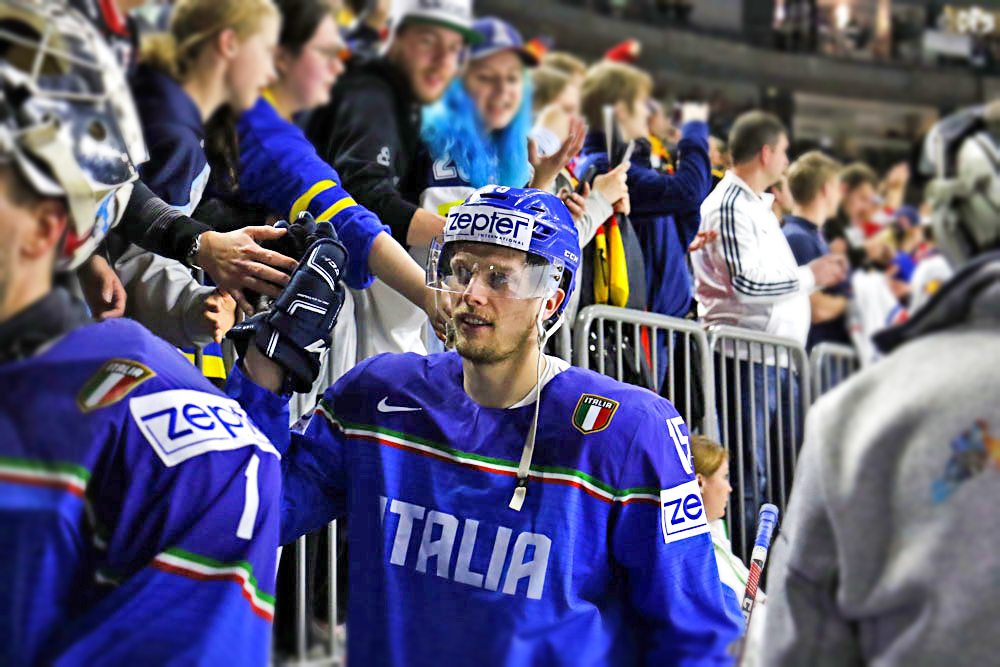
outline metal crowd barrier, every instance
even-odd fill
[[[572,337],[571,322],[567,320],[562,325],[551,340],[553,352],[557,356],[569,363],[573,364],[572,347]]]
[[[754,527],[751,519],[764,501],[774,502],[784,512],[801,437],[801,427],[812,396],[821,394],[858,368],[857,356],[851,348],[826,344],[815,347],[811,359],[796,342],[737,327],[717,326],[706,329],[699,322],[609,306],[591,306],[581,310],[571,331],[567,322],[553,339],[553,352],[580,367],[591,368],[625,382],[627,368],[646,370],[638,375],[639,383],[654,391],[660,365],[666,363],[663,392],[684,410],[683,416],[692,429],[722,443],[730,453],[735,478],[733,497],[726,514],[735,553],[746,560]],[[307,545],[315,536],[301,537],[287,554],[295,559],[294,656],[279,663],[299,667],[338,667],[343,664],[342,644],[337,631],[337,524],[333,521],[327,528],[327,606],[330,636],[320,644],[310,641],[311,613],[309,607]],[[332,382],[330,365],[325,358],[316,389],[310,394],[296,394],[290,403],[291,422],[296,422]],[[746,436],[762,433],[765,477],[763,489],[758,478],[759,455]],[[702,390],[703,417],[694,419],[692,388]],[[668,337],[668,359],[658,359],[657,335],[662,331]],[[228,370],[232,352],[228,345],[224,349]],[[754,493],[744,493],[749,484]]]
[[[329,638],[323,645],[309,644],[309,632],[312,621],[307,591],[308,581],[307,544],[319,538],[315,534],[301,537],[295,542],[295,616],[294,620],[295,656],[279,663],[291,667],[339,667],[344,663],[337,631],[337,521],[332,521],[327,527],[327,545],[328,549],[327,570],[327,617],[329,621]],[[334,382],[331,356],[328,352],[323,358],[318,379],[310,393],[295,393],[289,403],[290,425],[294,425],[304,415],[313,408],[328,386]]]
[[[337,607],[338,603],[337,590],[337,522],[333,521],[327,527],[328,556],[326,569],[327,583],[327,604],[329,635],[322,644],[310,643],[309,637],[312,620],[309,607],[307,545],[314,540],[318,540],[318,535],[303,536],[296,541],[294,550],[295,564],[295,657],[274,661],[274,663],[290,667],[341,667],[344,663],[343,647],[337,631]]]
[[[852,375],[860,369],[860,359],[854,347],[832,343],[821,343],[813,347],[810,356],[810,361],[813,384],[813,396],[815,400]]]
[[[647,312],[602,305],[593,305],[580,310],[573,328],[575,365],[584,368],[591,368],[591,357],[595,356],[597,372],[610,375],[621,381],[625,381],[626,359],[623,352],[624,326],[631,327],[631,368],[642,368],[645,363],[645,351],[640,343],[644,337],[650,342],[649,373],[642,376],[642,385],[655,392],[660,390],[655,384],[661,361],[667,363],[667,376],[664,380],[669,398],[683,409],[683,416],[689,427],[716,439],[718,432],[715,411],[710,407],[714,405],[715,388],[712,379],[712,365],[708,338],[703,327],[696,322]],[[701,388],[705,408],[701,419],[694,419],[694,404],[691,387],[697,382]],[[662,330],[673,344],[668,345],[668,360],[658,360],[657,336]],[[609,359],[606,344],[607,324],[611,325],[614,342],[613,359]],[[679,375],[683,375],[683,397],[678,394],[679,389],[675,384]],[[682,374],[675,369],[675,363],[680,358],[683,362]],[[674,352],[681,344],[686,353],[681,357]],[[690,353],[693,343],[697,353]]]
[[[707,330],[713,355],[720,421],[720,440],[729,452],[735,479],[733,497],[726,514],[735,552],[746,560],[749,555],[757,512],[762,503],[771,502],[784,512],[790,490],[806,413],[811,402],[810,366],[804,348],[795,341],[752,330],[729,326],[712,326]]]

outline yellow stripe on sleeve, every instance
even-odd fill
[[[330,220],[340,212],[349,207],[358,205],[357,203],[352,197],[345,197],[334,204],[327,209],[320,215],[316,218],[317,222]]]
[[[336,187],[336,183],[330,180],[324,180],[316,183],[297,199],[293,205],[289,217],[289,222],[293,222],[302,211],[306,210],[311,203],[313,199],[321,193],[332,188]]]

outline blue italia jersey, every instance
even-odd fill
[[[693,473],[686,426],[668,401],[644,390],[574,367],[555,376],[542,390],[537,442],[523,510],[509,509],[519,458],[534,411],[533,405],[505,410],[480,407],[463,392],[461,359],[455,352],[431,356],[383,355],[362,362],[325,393],[303,435],[289,434],[281,399],[239,377],[229,390],[286,451],[283,460],[282,539],[283,543],[345,515],[350,527],[349,653],[352,661],[367,665],[680,665],[731,664],[726,649],[741,633],[734,595],[721,585],[698,486]]]
[[[270,492],[280,486],[280,456],[236,402],[219,393],[176,350],[132,321],[121,319],[76,329],[37,356],[0,366],[0,644],[0,665],[266,665],[270,644],[279,513],[278,498]]]
[[[262,205],[293,222],[302,211],[309,211],[317,221],[330,220],[350,255],[344,281],[352,288],[361,289],[368,287],[374,278],[368,267],[369,251],[378,233],[391,231],[375,214],[357,203],[342,187],[340,177],[331,165],[321,159],[300,128],[280,115],[269,95],[265,93],[252,108],[242,114],[238,126],[240,153],[240,193],[250,203]]]

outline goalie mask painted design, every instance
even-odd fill
[[[932,208],[932,222],[936,242],[953,267],[958,268],[978,255],[1000,248],[1000,147],[996,133],[985,129],[981,119],[956,132],[948,133],[947,119],[941,123],[942,130],[933,131],[928,137],[925,155],[930,156],[929,162],[936,172],[936,178],[927,187],[927,198]]]
[[[82,16],[55,0],[5,0],[0,6],[0,159],[14,164],[39,195],[66,198],[71,220],[56,266],[58,271],[75,268],[95,250],[110,228],[118,223],[128,201],[132,183],[138,178],[137,167],[148,158],[135,107],[124,76],[110,48],[94,27]]]

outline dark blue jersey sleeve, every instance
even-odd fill
[[[636,500],[620,504],[609,535],[613,557],[625,572],[628,602],[642,642],[643,665],[700,665],[733,664],[726,650],[740,635],[741,625],[733,601],[725,599],[700,492],[693,470],[687,426],[666,400],[647,406],[647,417],[638,426],[623,464],[621,488],[629,488]]]
[[[199,203],[209,182],[210,170],[200,139],[191,129],[181,125],[170,125],[160,124],[155,127],[155,133],[147,133],[146,139],[150,158],[140,168],[140,174],[146,186],[167,204],[185,215],[190,216]]]
[[[371,211],[357,203],[344,188],[339,174],[317,154],[316,150],[296,125],[280,117],[267,100],[262,98],[254,108],[244,113],[239,124],[240,148],[240,185],[242,194],[249,202],[266,206],[292,222],[302,211],[309,211],[317,221],[330,220],[349,253],[349,261],[345,276],[346,283],[354,289],[364,289],[375,279],[367,267],[371,245],[378,234],[391,231]]]
[[[236,366],[227,385],[227,393],[241,404],[282,452],[281,544],[288,544],[301,536],[309,533],[344,515],[346,511],[346,489],[344,441],[344,426],[336,418],[334,405],[338,394],[358,368],[367,364],[363,362],[327,391],[314,410],[303,434],[290,430],[287,400],[253,383]]]
[[[628,184],[632,214],[641,215],[666,215],[699,207],[707,195],[712,181],[708,147],[708,126],[702,122],[690,122],[684,126],[681,140],[678,145],[679,153],[676,173],[672,175],[662,173],[650,168],[633,164],[628,173]]]

